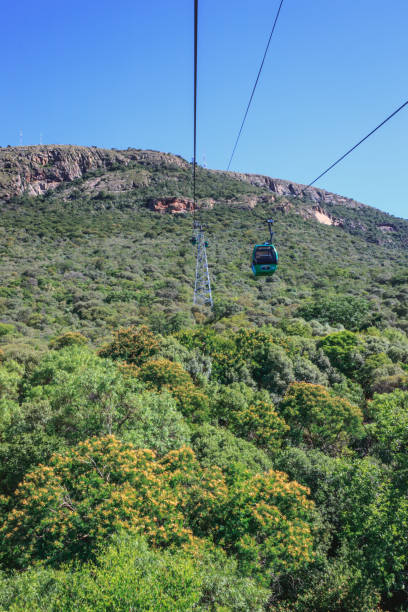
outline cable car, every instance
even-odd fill
[[[191,244],[194,246],[196,245],[198,241],[196,236],[193,236],[190,240]],[[204,241],[203,245],[207,248],[209,247],[209,243],[208,241]]]
[[[195,247],[198,243],[200,238],[200,236],[204,237],[204,233],[203,232],[206,226],[201,223],[197,221],[193,221],[193,227],[194,233],[190,240],[191,244]],[[206,239],[203,243],[201,240],[201,244],[203,245],[207,248],[209,247],[209,243]]]
[[[255,245],[253,251],[251,268],[252,266],[252,271],[255,277],[262,276],[269,276],[273,275],[277,268],[278,262],[278,254],[273,242],[272,224],[275,222],[271,219],[267,219],[270,235],[270,241]]]

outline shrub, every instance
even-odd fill
[[[297,314],[307,320],[316,319],[324,323],[328,323],[332,325],[340,324],[353,331],[357,331],[369,325],[371,320],[370,311],[371,306],[369,302],[362,298],[347,295],[345,296],[324,297],[303,306],[298,309]]]
[[[0,323],[0,337],[13,333],[15,330],[15,326],[10,324]]]
[[[225,472],[231,471],[238,463],[245,469],[252,473],[260,473],[268,471],[272,468],[272,461],[265,452],[258,448],[253,444],[237,437],[227,430],[223,428],[214,427],[208,424],[205,424],[196,429],[192,436],[192,446],[201,465],[205,467],[218,466]]]
[[[75,345],[80,346],[87,344],[89,340],[79,332],[66,332],[51,341],[49,345],[51,349],[58,350],[67,346],[71,346]]]
[[[146,361],[141,368],[138,374],[139,378],[152,388],[157,390],[165,389],[169,390],[176,400],[178,408],[184,416],[200,422],[208,416],[209,410],[209,402],[207,396],[200,389],[195,387],[190,376],[183,368],[181,364],[164,359]]]
[[[142,364],[159,351],[159,344],[156,338],[146,326],[137,327],[122,328],[115,332],[113,341],[109,344],[103,347],[99,352],[100,357],[109,357],[113,359],[118,359],[138,365]]]
[[[341,331],[330,334],[318,342],[317,347],[322,349],[329,358],[332,365],[337,368],[346,375],[355,378],[357,374],[357,371],[363,362],[363,358],[359,351],[361,343],[357,335],[349,331]]]
[[[359,438],[363,437],[362,416],[361,410],[357,407],[352,405],[348,400],[331,395],[328,390],[321,386],[304,383],[293,383],[289,388],[280,405],[280,411],[290,427],[289,436],[296,444],[303,443],[310,447],[319,448],[331,454],[339,453],[353,438]]]
[[[285,474],[271,470],[262,475],[252,476],[244,472],[236,473],[228,481],[217,467],[202,469],[191,449],[184,448],[170,452],[159,461],[153,451],[133,449],[112,436],[92,438],[61,454],[54,454],[48,466],[40,465],[27,475],[11,498],[0,498],[5,519],[0,527],[2,541],[1,560],[10,567],[22,568],[39,559],[55,565],[68,560],[94,558],[98,547],[111,536],[124,530],[133,535],[145,535],[154,547],[185,546],[197,549],[202,539],[209,539],[236,557],[242,571],[249,575],[291,570],[309,562],[314,555],[311,528],[313,521],[313,505],[307,498],[307,489],[289,480]]]

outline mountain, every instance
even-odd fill
[[[78,328],[93,339],[122,324],[146,322],[158,330],[201,318],[205,315],[191,308],[195,256],[190,244],[192,220],[191,165],[178,155],[133,149],[122,151],[59,145],[53,146],[9,147],[0,149],[0,191],[2,214],[0,313],[3,322],[14,324],[27,337],[49,336],[68,328]],[[288,181],[256,175],[197,168],[197,192],[201,218],[206,224],[210,244],[208,255],[219,325],[258,325],[300,315],[302,307],[327,295],[363,297],[369,301],[373,321],[384,321],[408,329],[408,313],[405,304],[408,222],[347,198],[312,187],[303,192],[304,186]],[[277,275],[268,281],[251,278],[249,260],[253,244],[267,238],[266,217],[276,218],[276,243],[281,257]]]
[[[192,205],[192,166],[179,156],[152,151],[109,151],[93,147],[51,146],[0,149],[0,610],[152,610],[253,612],[363,612],[408,610],[407,472],[408,466],[408,222],[344,197],[275,178],[197,168],[198,210]],[[191,241],[194,217],[204,223],[214,299],[213,309],[192,305],[196,253]],[[266,220],[273,215],[280,263],[274,277],[254,279],[250,267],[253,244],[268,239]]]
[[[42,146],[0,148],[0,201],[23,195],[34,196],[45,194],[56,189],[61,189],[63,198],[72,196],[72,191],[81,183],[80,193],[86,196],[99,191],[113,195],[128,193],[143,196],[151,186],[156,196],[162,197],[171,192],[179,194],[181,189],[185,195],[191,193],[191,186],[185,174],[190,172],[190,165],[182,157],[167,153],[129,149],[123,151],[65,145]],[[356,201],[315,187],[308,188],[304,185],[285,180],[258,175],[207,170],[200,168],[202,175],[219,186],[221,177],[253,186],[260,190],[247,190],[252,197],[242,198],[237,202],[253,207],[260,201],[265,202],[260,193],[274,194],[270,201],[281,198],[279,207],[288,208],[295,199],[304,201],[306,205],[297,209],[307,216],[315,217],[319,222],[331,225],[338,225],[350,231],[357,229],[367,233],[368,237],[381,244],[400,242],[407,244],[408,223]],[[161,185],[153,175],[161,170],[167,183],[164,187],[165,193],[160,193]],[[215,193],[218,201],[232,198],[221,192]],[[168,180],[179,183],[178,187],[169,185]],[[172,212],[181,212],[185,209],[181,206],[175,211],[173,206]],[[236,184],[236,192],[243,192],[242,187]],[[350,211],[358,211],[354,215]]]

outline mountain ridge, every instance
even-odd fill
[[[0,149],[3,193],[0,233],[0,321],[14,325],[26,337],[46,337],[73,327],[94,340],[120,325],[147,324],[157,331],[177,327],[182,319],[188,322],[203,320],[192,304],[196,254],[191,246],[192,177],[191,164],[177,155],[134,149],[123,151],[61,145]],[[292,317],[305,305],[328,293],[345,298],[365,296],[370,300],[373,321],[381,320],[408,330],[408,309],[405,304],[408,251],[408,221],[397,219],[368,206],[341,199],[327,203],[293,195],[294,183],[265,177],[209,170],[199,166],[195,177],[199,219],[207,226],[209,265],[220,326],[273,325],[279,320]],[[271,282],[256,282],[249,268],[253,245],[268,238],[265,220],[272,215],[276,221],[275,241],[280,257],[280,267]],[[318,198],[326,192],[315,190]],[[282,187],[281,194],[270,190]]]
[[[28,146],[0,148],[0,202],[19,207],[25,198],[57,197],[61,202],[76,200],[92,200],[98,207],[102,201],[111,207],[144,206],[155,212],[177,214],[192,213],[194,208],[192,197],[192,165],[180,156],[159,151],[130,148],[122,150],[72,145],[34,145]],[[208,169],[197,166],[197,204],[200,209],[212,209],[222,204],[250,210],[267,206],[271,214],[291,212],[324,225],[339,227],[348,233],[362,237],[367,241],[393,248],[408,248],[408,221],[352,199],[315,187],[310,187],[287,180],[249,173],[239,173]]]
[[[141,164],[147,163],[170,167],[189,169],[192,165],[178,155],[150,150],[132,149],[122,150],[74,145],[30,145],[32,146],[8,147],[0,148],[0,200],[22,195],[26,193],[31,196],[42,195],[50,189],[54,189],[62,182],[69,182],[82,177],[88,172],[100,169],[110,171],[120,165],[126,168],[134,163]],[[220,170],[207,170],[211,173],[228,175],[236,179],[267,190],[279,196],[302,197],[304,189],[308,199],[315,204],[333,204],[342,205],[352,208],[361,208],[367,205],[348,197],[342,196],[317,187],[311,187],[292,181],[258,174],[234,172],[228,172]]]

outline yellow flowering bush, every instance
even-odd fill
[[[41,465],[28,474],[16,490],[11,510],[0,530],[5,546],[6,553],[16,566],[23,566],[35,558],[58,562],[74,557],[86,559],[92,556],[96,545],[105,541],[108,536],[123,529],[135,534],[145,534],[151,542],[157,546],[172,544],[180,545],[192,539],[192,531],[185,527],[183,515],[179,506],[179,496],[166,476],[164,467],[156,459],[155,452],[148,450],[135,450],[112,436],[93,438],[79,444],[64,455],[55,453],[48,466]]]
[[[50,348],[53,349],[58,350],[67,346],[71,346],[75,345],[79,346],[86,345],[88,342],[87,338],[79,332],[74,332],[70,331],[63,334],[53,339],[49,344]]]
[[[160,359],[150,360],[143,364],[138,373],[138,377],[146,383],[148,387],[157,390],[166,389],[172,394],[176,401],[178,408],[183,415],[196,421],[202,421],[208,416],[209,408],[209,400],[205,393],[195,386],[190,375],[184,369],[180,363],[170,361],[161,357]]]
[[[281,417],[276,412],[273,405],[269,402],[258,400],[237,411],[230,414],[230,420],[233,431],[239,436],[244,438],[254,443],[259,447],[267,448],[270,452],[275,452],[280,448],[283,437],[289,428]]]
[[[2,541],[2,560],[16,567],[25,567],[38,558],[51,563],[59,563],[74,558],[84,560],[94,557],[99,545],[118,532],[124,531],[134,535],[144,535],[153,547],[181,547],[199,551],[203,541],[212,542],[236,557],[242,569],[249,574],[267,569],[277,572],[295,568],[312,558],[313,541],[311,531],[313,503],[307,500],[307,490],[280,472],[270,471],[261,476],[253,476],[245,472],[229,479],[216,467],[202,469],[193,451],[187,447],[172,451],[159,460],[152,450],[136,450],[111,435],[82,442],[64,454],[54,454],[48,466],[41,465],[29,473],[17,489],[13,498],[1,500],[8,509],[0,533]]]
[[[153,333],[145,326],[136,327],[121,328],[113,334],[113,338],[112,342],[104,346],[99,352],[100,357],[108,357],[121,360],[138,365],[140,365],[157,353],[159,349],[159,344]]]

